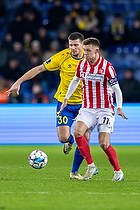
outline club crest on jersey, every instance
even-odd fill
[[[49,64],[51,61],[50,57],[46,62],[46,64]]]
[[[71,68],[72,67],[71,64],[68,64],[68,68]]]
[[[104,73],[104,69],[99,69],[98,72],[99,74],[103,74]]]

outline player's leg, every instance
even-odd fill
[[[94,175],[98,173],[98,171],[94,163],[90,152],[90,148],[88,143],[84,135],[88,128],[86,124],[85,123],[81,121],[77,121],[75,125],[74,132],[75,139],[78,146],[78,148],[80,152],[85,159],[88,165],[88,168],[86,173],[83,178],[84,180],[88,180],[89,179]]]
[[[86,158],[86,160],[87,164],[91,164],[93,162],[90,152],[90,150],[88,142],[87,143],[85,136],[84,138],[84,134],[88,128],[86,124],[85,123],[81,121],[77,121],[75,125],[74,132],[75,139],[78,146],[78,148],[84,158]]]
[[[72,125],[74,121],[73,119],[77,116],[80,107],[79,105],[77,106],[67,106],[63,111],[59,117],[57,114],[57,129],[58,135],[60,142],[64,143],[64,145],[63,150],[64,154],[68,154],[72,148],[73,142],[74,142],[74,138],[72,134],[70,134],[70,130]],[[77,148],[75,151],[73,164],[72,171],[70,174],[70,178],[73,179],[80,179],[84,178],[78,173],[78,170],[83,160],[83,157]],[[59,102],[57,108],[57,112],[58,112],[60,108],[62,103]]]
[[[68,154],[72,148],[72,143],[73,145],[74,139],[74,138],[72,134],[70,134],[70,127],[68,126],[58,126],[57,129],[59,140],[63,143],[65,144],[64,145],[63,150],[64,154]],[[70,179],[83,179],[83,178],[78,172],[80,166],[84,158],[83,157],[79,151],[77,147],[74,154],[74,157],[72,170],[70,174]],[[73,140],[73,141],[69,141],[69,140]],[[63,142],[67,142],[65,143]]]
[[[58,137],[60,142],[65,144],[64,145],[63,152],[66,154],[68,154],[72,148],[72,146],[74,142],[74,138],[72,134],[70,134],[70,129],[72,125],[73,121],[73,114],[74,113],[70,112],[70,105],[67,105],[63,111],[62,111],[61,115],[58,115],[58,113],[62,104],[61,102],[58,102],[57,107],[57,124],[56,122]]]
[[[83,180],[83,177],[79,174],[78,170],[79,171],[80,166],[83,161],[83,159],[84,159],[79,150],[78,147],[76,147],[74,155],[73,164],[72,165],[72,169],[70,173],[70,179],[76,179]]]
[[[58,137],[60,142],[63,143],[64,143],[64,145],[63,150],[64,154],[68,154],[72,148],[72,146],[74,142],[74,138],[72,134],[70,134],[70,127],[65,125],[66,126],[58,126],[57,129]]]
[[[69,137],[70,137],[70,127],[66,125],[67,126],[57,126],[57,132],[59,140],[61,143],[66,143],[67,142]]]
[[[114,176],[112,181],[122,181],[124,179],[124,175],[122,171],[121,170],[118,159],[117,154],[115,150],[110,144],[109,140],[110,136],[111,128],[106,125],[102,124],[103,125],[99,125],[99,142],[100,146],[106,154],[108,159],[110,163],[113,167],[114,171]]]
[[[80,177],[78,171],[81,164],[84,158],[81,154],[77,146],[74,154],[74,158],[72,168],[70,175],[70,178],[73,179],[83,179],[83,178],[80,174]],[[86,132],[84,135],[88,143],[89,143],[90,136],[90,132]],[[77,174],[78,172],[78,176],[77,178]]]
[[[77,146],[76,148],[74,156],[74,159],[72,169],[71,173],[72,172],[77,172],[78,171],[81,164],[83,160],[84,159],[79,150]],[[86,132],[84,135],[88,143],[89,143],[90,136],[90,132]]]

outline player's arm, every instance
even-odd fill
[[[112,89],[115,93],[116,98],[117,110],[117,114],[121,116],[125,119],[127,119],[127,118],[122,112],[122,94],[119,84],[118,83],[114,85],[112,85]]]
[[[46,70],[43,64],[38,66],[37,66],[33,68],[27,72],[14,83],[8,91],[6,91],[6,92],[8,96],[14,91],[17,91],[15,92],[19,95],[20,86],[23,82],[31,79],[40,73],[44,71],[46,71]]]
[[[66,94],[65,99],[64,99],[60,109],[59,114],[60,115],[63,109],[66,107],[68,99],[69,99],[76,89],[80,81],[80,78],[76,76],[75,75],[69,86],[68,90]]]

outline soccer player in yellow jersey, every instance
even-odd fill
[[[81,82],[76,90],[69,99],[67,105],[60,115],[58,114],[62,103],[64,99],[68,89],[69,85],[75,74],[77,65],[80,60],[84,58],[84,54],[82,42],[83,42],[84,38],[82,34],[77,32],[71,33],[68,38],[69,48],[61,51],[53,56],[47,60],[41,65],[35,67],[30,70],[17,80],[7,92],[8,95],[14,91],[16,91],[19,96],[20,85],[25,81],[31,79],[40,73],[47,70],[52,71],[60,70],[60,78],[61,80],[58,88],[56,93],[54,97],[58,100],[57,109],[57,131],[60,143],[64,143],[63,153],[68,154],[70,151],[74,142],[74,138],[72,134],[70,134],[71,127],[81,107],[82,101],[82,95]],[[79,151],[76,147],[72,169],[70,176],[71,179],[84,179],[78,172],[80,166],[83,160],[83,156],[82,156]],[[89,140],[89,132],[86,132],[85,136],[88,142]]]

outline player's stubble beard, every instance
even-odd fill
[[[72,56],[76,58],[81,58],[82,56],[82,52],[81,54],[77,52],[72,51]]]
[[[92,64],[94,64],[98,61],[99,57],[98,53],[94,58],[86,58],[86,55],[85,57],[88,62]]]

